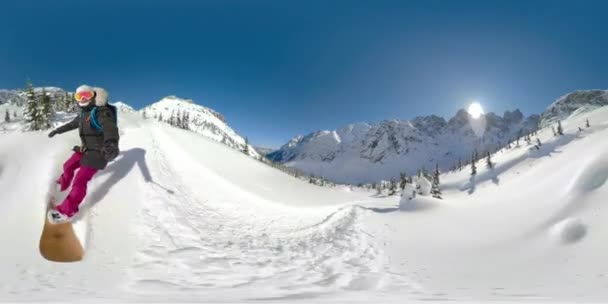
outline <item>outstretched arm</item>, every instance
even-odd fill
[[[49,133],[49,137],[53,137],[56,134],[61,134],[78,128],[79,126],[79,121],[80,117],[78,116],[71,121],[61,126],[54,130]]]

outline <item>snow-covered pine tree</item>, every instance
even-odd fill
[[[491,155],[488,151],[487,153],[486,160],[486,167],[490,169],[494,167],[494,163],[493,165],[491,158]]]
[[[589,119],[586,119],[586,128],[589,128],[590,126]]]
[[[163,121],[162,113],[160,113],[158,117],[158,121],[160,122],[164,122]]]
[[[172,110],[172,113],[169,120],[169,124],[172,126],[175,126],[175,110]]]
[[[580,133],[581,132],[583,131],[581,127],[578,127]]]
[[[391,196],[396,194],[397,184],[396,186],[396,182],[392,177],[389,183],[389,195]]]
[[[558,135],[564,135],[563,133],[563,129],[561,124],[561,120],[558,120],[558,124],[557,131]]]
[[[400,190],[402,190],[404,189],[406,184],[407,184],[407,177],[405,172],[401,172],[403,173],[400,173],[400,182],[399,186]]]
[[[144,108],[142,112],[142,117],[145,121],[147,119],[147,115],[146,108]]]
[[[460,158],[458,160],[458,170],[461,171],[462,169],[462,162]]]
[[[243,151],[243,153],[248,154],[249,154],[249,144],[248,137],[245,137],[245,145]]]
[[[30,131],[35,131],[40,129],[39,124],[39,111],[38,102],[34,90],[33,84],[28,79],[26,90],[26,108],[24,112],[25,116],[24,117]]]
[[[475,155],[473,152],[471,159],[471,175],[476,175]]]
[[[8,109],[6,109],[5,114],[5,122],[8,122],[6,123],[10,122],[10,115]]]
[[[440,172],[438,167],[438,163],[436,165],[432,180],[431,193],[431,195],[435,198],[442,199],[442,194],[439,187],[440,183],[440,177],[439,179]]]
[[[188,111],[187,110],[184,114],[184,119],[183,123],[184,125],[184,129],[189,130],[190,130],[190,112]]]
[[[71,102],[71,100],[69,96],[69,93],[66,91],[62,97],[61,104],[61,106],[60,107],[62,111],[68,112]]]
[[[381,182],[377,184],[376,187],[376,195],[381,195],[382,193],[382,184]]]
[[[14,118],[16,119],[17,117],[17,112],[15,111],[14,110],[13,117]]]
[[[42,92],[42,93],[40,97],[40,106],[39,106],[41,110],[40,125],[41,129],[49,129],[51,126],[51,121],[54,114],[50,96],[49,95],[43,87]]]
[[[175,119],[175,126],[181,128],[182,128],[182,118],[181,111],[179,108]]]

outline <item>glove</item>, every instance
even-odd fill
[[[57,133],[57,132],[56,130],[52,130],[48,135],[49,139],[50,138],[54,137]]]
[[[101,152],[105,160],[109,162],[113,160],[118,156],[119,152],[118,146],[116,142],[114,141],[106,141],[104,144]]]

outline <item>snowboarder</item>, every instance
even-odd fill
[[[60,190],[65,191],[72,183],[72,187],[68,195],[62,203],[50,209],[46,215],[51,223],[70,222],[78,212],[80,204],[86,196],[87,184],[99,170],[105,169],[107,163],[115,159],[119,153],[118,143],[119,137],[116,108],[107,102],[108,94],[103,88],[93,87],[82,85],[75,92],[74,97],[80,109],[80,113],[74,120],[55,129],[47,135],[51,137],[73,130],[78,129],[82,144],[73,148],[74,153],[63,165],[63,172],[56,182],[60,186]],[[74,172],[78,170],[74,179]]]

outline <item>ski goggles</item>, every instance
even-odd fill
[[[75,93],[74,97],[76,101],[80,102],[84,101],[88,101],[92,100],[95,94],[91,91],[84,91],[76,93]]]

